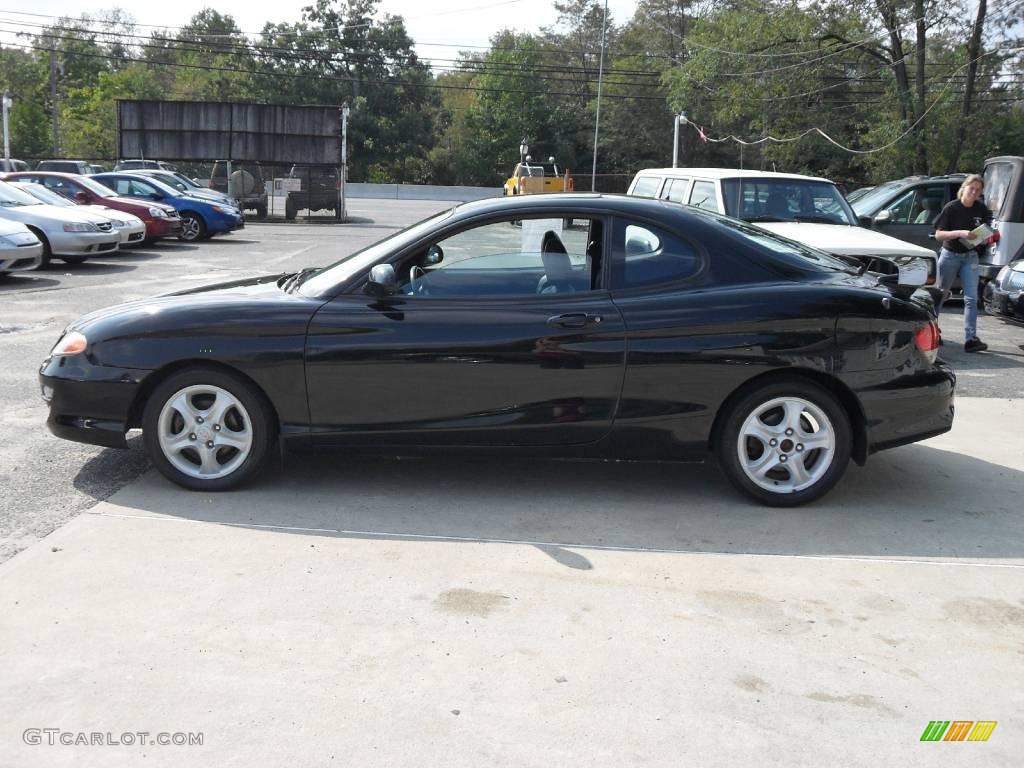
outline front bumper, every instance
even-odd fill
[[[949,365],[940,359],[926,372],[900,378],[857,393],[865,413],[867,424],[867,450],[871,453],[923,440],[949,431],[953,426],[956,377]]]
[[[210,219],[208,223],[208,232],[213,233],[225,233],[244,228],[244,221],[241,215],[236,216],[220,214],[214,214]]]
[[[40,367],[39,376],[43,399],[49,404],[50,412],[46,425],[55,436],[74,441],[110,447],[126,448],[125,434],[130,425],[131,410],[143,381],[150,371],[97,366],[90,363],[85,354],[59,357],[48,357]]]
[[[152,239],[168,237],[176,237],[181,233],[182,227],[181,221],[179,217],[175,216],[174,218],[151,218],[145,220],[146,233],[145,234],[145,239]]]
[[[132,226],[125,226],[117,230],[120,234],[122,247],[137,244],[142,242],[146,235],[146,227],[144,223]]]
[[[120,236],[114,232],[78,232],[48,231],[46,234],[50,242],[52,254],[57,257],[66,256],[87,256],[102,253],[112,253],[118,250],[120,243]]]
[[[1004,291],[993,282],[986,285],[985,300],[985,305],[988,312],[1020,321],[1024,321],[1024,290],[1020,289],[1009,291]]]
[[[0,248],[0,273],[7,272],[25,271],[37,268],[41,263],[43,251],[43,245],[38,242],[32,245]]]

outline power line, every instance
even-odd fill
[[[63,55],[112,61],[137,63],[146,65],[251,75],[275,78],[299,79],[368,84],[379,84],[415,88],[503,93],[507,94],[514,93],[555,96],[575,97],[580,94],[524,89],[491,88],[476,86],[449,85],[434,83],[419,83],[395,80],[385,80],[348,76],[329,76],[304,73],[287,73],[187,64],[176,62],[158,62],[142,59],[72,51],[62,51]],[[635,95],[615,95],[607,97],[619,100],[646,101],[656,101],[664,103],[664,97]],[[40,51],[49,51],[49,48],[25,44],[20,44],[16,47]]]

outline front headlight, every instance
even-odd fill
[[[51,352],[51,356],[65,356],[78,354],[85,351],[87,344],[87,338],[81,333],[76,331],[72,331],[67,333],[60,339]]]
[[[154,207],[149,207],[149,213],[152,217],[157,218],[167,218],[167,213],[163,209]]]
[[[95,224],[87,222],[78,222],[74,223],[65,223],[62,229],[66,232],[94,232],[99,231]]]
[[[111,219],[112,226],[115,228],[122,228],[127,224],[123,221],[118,219]]]
[[[995,279],[996,285],[1002,286],[1004,282],[1012,270],[1008,264],[1000,270]]]

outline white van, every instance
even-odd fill
[[[898,263],[909,258],[918,258],[927,261],[929,275],[926,285],[934,285],[937,273],[936,254],[930,250],[860,226],[856,215],[837,186],[828,179],[803,175],[720,168],[664,168],[640,170],[634,178],[626,194],[666,200],[724,214],[748,222],[795,241],[840,256],[856,257],[874,271],[890,272],[895,270],[880,261]]]

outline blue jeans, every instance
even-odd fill
[[[956,277],[959,275],[964,297],[964,319],[965,341],[977,337],[977,325],[978,257],[975,251],[962,254],[942,248],[939,255],[938,268],[938,286],[943,292],[937,309],[940,312]]]

